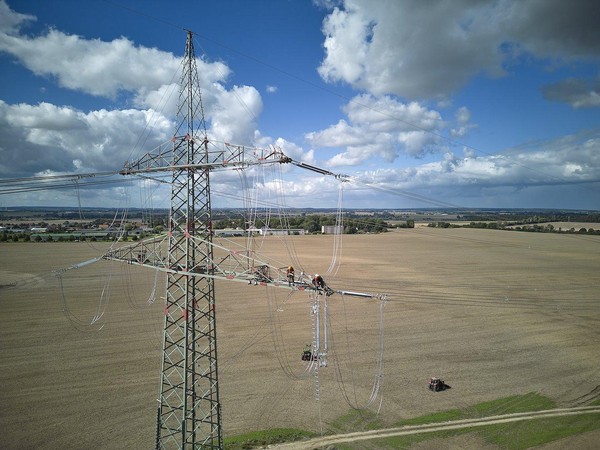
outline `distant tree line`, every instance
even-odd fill
[[[490,229],[512,231],[537,232],[548,233],[562,233],[577,234],[600,235],[600,230],[596,230],[593,228],[588,228],[582,227],[577,230],[573,227],[563,230],[561,227],[557,228],[551,224],[547,224],[519,225],[515,226],[515,224],[510,222],[471,222],[468,224],[454,224],[447,222],[438,222],[430,222],[427,227],[444,228],[473,228]]]
[[[253,225],[258,228],[263,226],[267,226],[272,229],[304,229],[308,233],[320,233],[323,226],[332,226],[336,225],[336,216],[332,214],[312,214],[308,215],[303,215],[284,217],[277,216],[272,218],[262,217],[257,217]],[[343,231],[345,234],[368,233],[378,233],[385,232],[392,226],[380,218],[344,217],[343,224]],[[213,222],[213,229],[238,228],[243,230],[247,229],[248,225],[243,218],[223,218]]]
[[[469,213],[465,213],[458,217],[465,221],[511,222],[511,225],[518,225],[553,222],[575,222],[600,223],[600,212],[592,211],[587,212],[569,211],[550,211],[546,212],[534,211],[509,211],[498,212],[480,211]]]
[[[427,226],[431,228],[457,228],[461,227],[461,225],[449,223],[449,222],[440,221],[437,221],[433,222],[429,222]]]
[[[64,242],[89,241],[93,242],[100,241],[111,241],[115,240],[114,234],[106,233],[97,233],[97,235],[89,235],[74,233],[32,233],[28,231],[16,232],[1,231],[0,234],[0,242]],[[136,235],[128,236],[126,232],[122,237],[119,238],[120,241],[135,241],[147,237],[147,234]]]

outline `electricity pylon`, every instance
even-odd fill
[[[173,449],[222,448],[222,429],[221,406],[219,398],[215,294],[214,279],[267,285],[286,289],[317,290],[314,286],[304,283],[289,286],[284,272],[279,268],[258,260],[248,251],[235,251],[213,243],[210,185],[210,173],[217,170],[243,169],[255,165],[287,163],[344,181],[348,178],[292,159],[276,148],[264,149],[216,142],[209,139],[207,134],[192,36],[188,30],[180,88],[175,132],[170,145],[144,155],[137,161],[125,164],[121,174],[152,178],[154,173],[171,172],[171,200],[167,234],[110,250],[100,257],[82,264],[87,264],[101,258],[154,268],[167,273],[167,281],[159,405],[157,412],[156,449]],[[380,298],[376,295],[337,290],[337,293],[362,297]],[[81,263],[64,270],[80,267]]]
[[[157,448],[222,448],[221,406],[219,400],[214,282],[214,278],[191,276],[176,270],[167,274],[167,283],[159,408],[157,415]],[[208,261],[212,261],[211,232],[211,214],[209,168],[187,167],[193,163],[208,163],[207,139],[192,37],[192,33],[188,31],[179,96],[179,104],[172,156],[172,177],[170,211],[168,229],[168,267],[181,268],[186,272],[199,264],[211,272]]]
[[[180,86],[176,128],[173,139],[171,197],[168,230],[168,267],[185,270],[168,272],[166,297],[160,395],[157,417],[156,448],[222,448],[221,406],[219,401],[214,278],[191,276],[186,273],[199,265],[211,273],[212,269],[208,262],[212,261],[211,232],[210,169],[206,167],[193,167],[195,163],[208,164],[207,138],[193,43],[192,33],[188,31]]]
[[[223,143],[218,145],[208,140],[201,96],[192,33],[188,31],[180,87],[176,126],[171,149],[161,148],[153,154],[148,153],[136,162],[126,164],[120,174],[150,177],[154,173],[167,171],[172,173],[170,211],[167,236],[168,254],[164,255],[165,237],[152,239],[109,251],[103,258],[154,267],[167,273],[167,280],[159,406],[157,413],[156,449],[171,449],[222,448],[222,424],[218,382],[218,369],[214,279],[218,278],[247,279],[252,271],[250,260],[242,255],[220,254],[215,262],[213,251],[211,217],[210,175],[213,170],[228,168],[242,168],[254,164],[291,162],[279,151],[254,149],[249,156],[245,147]]]

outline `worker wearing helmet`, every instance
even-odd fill
[[[288,280],[288,283],[291,287],[292,283],[293,285],[295,280],[295,275],[294,268],[291,266],[289,266],[286,271],[286,275]]]
[[[320,289],[321,289],[325,288],[325,283],[323,277],[316,273],[312,281],[312,282],[315,288]]]

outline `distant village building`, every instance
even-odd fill
[[[304,229],[277,229],[265,228],[263,229],[262,230],[262,234],[265,235],[302,235],[306,234]]]
[[[48,231],[46,227],[34,227],[29,230],[33,233],[46,233]]]
[[[127,235],[132,236],[136,236],[138,237],[153,233],[153,229],[148,227],[139,227],[128,231]]]
[[[254,227],[249,227],[246,231],[249,235],[253,235],[255,234],[262,235],[262,229]]]
[[[306,231],[303,229],[276,229],[264,227],[262,228],[251,227],[246,230],[247,233],[252,234],[257,234],[263,236],[276,235],[280,236],[281,235],[305,235]]]
[[[217,236],[230,237],[239,237],[244,236],[244,232],[245,231],[240,228],[235,229],[229,228],[225,228],[227,229],[218,229],[214,230],[214,234]]]
[[[343,226],[341,225],[326,225],[321,227],[321,230],[322,234],[342,234],[343,232]]]

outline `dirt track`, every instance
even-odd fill
[[[582,406],[597,398],[600,384],[600,238],[596,236],[561,235],[460,229],[413,229],[380,235],[344,236],[341,266],[336,276],[326,278],[332,287],[389,294],[384,313],[385,352],[380,420],[391,427],[400,419],[469,405],[510,395],[537,392],[556,401],[558,406]],[[162,300],[146,303],[154,285],[154,273],[104,261],[70,272],[62,280],[72,320],[66,318],[58,282],[49,271],[97,256],[103,250],[83,243],[13,244],[0,244],[0,405],[0,448],[153,448],[162,323]],[[335,420],[368,400],[375,377],[379,334],[379,302],[334,296],[330,303],[332,340],[329,367],[319,371],[320,401],[316,401],[315,377],[295,379],[305,368],[299,355],[312,336],[308,297],[300,292],[287,299],[287,291],[227,282],[217,282],[220,387],[225,435],[267,428],[292,427],[328,432]],[[296,253],[307,272],[326,272],[331,260],[331,236],[298,236],[284,241],[269,237],[259,251],[278,258],[286,266],[290,253]],[[426,390],[426,379],[433,375],[442,376],[453,388],[439,396]],[[97,305],[110,273],[111,295],[104,316],[92,327],[89,322],[103,308]],[[158,280],[158,297],[164,293],[164,280]]]

